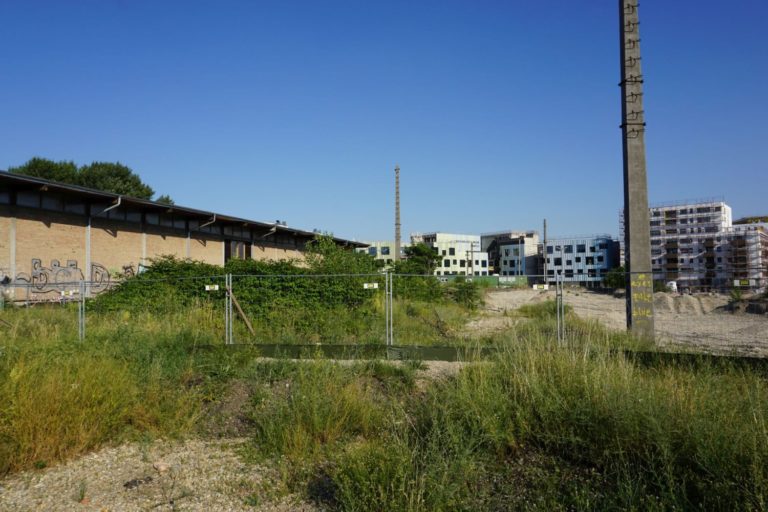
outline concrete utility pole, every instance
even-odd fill
[[[638,0],[619,0],[620,20],[620,39],[622,118],[624,195],[625,255],[627,273],[626,288],[627,326],[635,336],[653,340],[654,336],[653,287],[651,261],[650,232],[646,166],[644,137],[645,127],[643,101],[638,8]]]
[[[543,265],[542,269],[543,277],[543,283],[546,284],[548,283],[547,268],[547,220],[543,218],[543,232],[542,255],[542,261]]]
[[[396,164],[395,171],[395,244],[394,251],[395,249],[394,261],[398,261],[400,259],[401,237],[400,207],[400,183],[399,179],[400,173],[400,169],[398,164]]]

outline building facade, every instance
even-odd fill
[[[396,245],[394,241],[390,240],[391,241],[373,241],[361,242],[361,243],[367,246],[358,248],[355,251],[367,254],[376,260],[382,262],[381,264],[385,266],[394,264]],[[405,250],[410,244],[406,244],[401,246],[400,251],[400,258],[403,259]]]
[[[565,282],[583,283],[588,286],[598,284],[602,281],[609,270],[618,266],[619,258],[619,243],[608,235],[588,235],[548,240],[544,249],[547,273],[546,278],[547,283],[554,283],[558,277]]]
[[[505,231],[491,232],[481,234],[481,241],[480,246],[481,250],[488,253],[489,263],[489,273],[494,274],[503,275],[502,263],[504,259],[509,259],[502,257],[502,246],[510,244],[517,245],[522,241],[528,250],[538,244],[539,237],[537,231],[520,231],[509,230]],[[532,274],[540,271],[528,265],[528,271]]]
[[[524,275],[533,276],[541,273],[540,264],[540,255],[541,249],[537,232],[530,231],[511,238],[512,239],[499,245],[499,275],[504,276],[517,276]]]
[[[743,219],[734,223],[732,219],[732,208],[722,200],[685,201],[656,205],[650,208],[650,224],[652,263],[654,280],[667,283],[674,281],[680,290],[703,291],[730,288],[741,282],[744,287],[765,288],[768,275],[765,268],[768,263],[766,244],[768,225],[760,222],[760,217]],[[623,216],[620,212],[620,225],[623,232]]]
[[[0,286],[5,286],[9,295],[16,288],[26,287],[35,299],[47,300],[59,294],[63,283],[85,280],[91,282],[90,289],[95,292],[108,288],[111,280],[134,274],[158,256],[168,255],[222,265],[229,259],[302,259],[306,243],[314,239],[315,233],[294,229],[278,223],[270,224],[173,205],[168,205],[0,171]],[[356,247],[362,244],[341,239],[334,239],[340,245]]]
[[[411,244],[423,243],[431,247],[441,257],[434,274],[440,276],[450,275],[479,276],[488,276],[488,254],[480,249],[480,236],[475,235],[435,232],[424,234],[411,234]]]

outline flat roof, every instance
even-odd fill
[[[160,213],[173,213],[205,221],[209,221],[215,217],[217,223],[222,222],[241,226],[262,228],[279,233],[313,238],[320,233],[293,228],[275,223],[269,223],[236,217],[228,215],[176,205],[170,205],[149,200],[127,196],[79,186],[19,174],[15,174],[0,170],[0,189],[11,186],[16,190],[27,190],[41,192],[53,191],[80,197],[88,200],[115,203],[120,201],[122,205],[130,205],[149,211]],[[331,237],[336,243],[356,247],[366,247],[366,244],[341,238]]]

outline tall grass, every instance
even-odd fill
[[[0,363],[0,472],[51,464],[108,443],[148,435],[181,436],[193,433],[206,401],[215,399],[231,379],[247,379],[256,391],[251,405],[251,456],[276,461],[285,484],[339,510],[475,510],[534,509],[571,510],[766,509],[768,492],[768,385],[763,374],[748,368],[705,360],[685,366],[659,361],[653,366],[641,366],[616,349],[629,343],[628,338],[567,314],[567,343],[556,343],[554,307],[545,303],[520,310],[514,327],[493,339],[501,349],[493,360],[468,365],[454,377],[417,381],[415,366],[375,363],[343,365],[327,361],[289,362],[255,362],[253,351],[196,350],[197,345],[219,344],[220,314],[202,305],[162,315],[139,311],[91,315],[87,341],[76,342],[75,311],[65,308],[4,311]],[[454,341],[467,312],[452,306],[400,301],[396,311],[401,331],[431,342]]]
[[[493,362],[469,365],[456,377],[434,381],[420,393],[373,395],[348,374],[344,379],[316,370],[294,377],[300,398],[283,400],[274,408],[259,409],[259,423],[268,427],[255,432],[255,443],[268,447],[265,453],[286,455],[289,466],[295,460],[303,470],[293,474],[293,485],[312,474],[305,464],[319,468],[331,479],[333,492],[327,503],[341,510],[414,510],[565,509],[667,510],[672,509],[763,510],[768,492],[767,382],[753,371],[703,361],[694,368],[660,364],[654,368],[640,367],[614,349],[616,337],[593,324],[570,319],[569,345],[562,346],[553,341],[545,304],[541,313],[508,334],[506,347]],[[328,424],[303,423],[310,418],[335,419]]]
[[[107,443],[149,435],[178,436],[192,432],[211,384],[231,362],[232,355],[213,359],[207,353],[193,351],[195,343],[211,343],[196,327],[211,320],[202,309],[192,316],[157,317],[144,315],[114,317],[112,322],[94,322],[89,325],[89,339],[84,342],[78,342],[75,311],[68,308],[36,308],[28,310],[6,310],[3,314],[3,336],[0,345],[0,449],[0,474],[34,466],[41,467],[81,454]]]

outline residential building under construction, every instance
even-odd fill
[[[675,281],[679,289],[697,291],[723,289],[737,286],[759,289],[766,286],[768,275],[768,230],[761,224],[734,225],[731,208],[722,200],[686,201],[657,205],[650,208],[650,225],[652,266],[654,280],[667,283]],[[623,232],[624,226],[622,211],[620,223]]]

